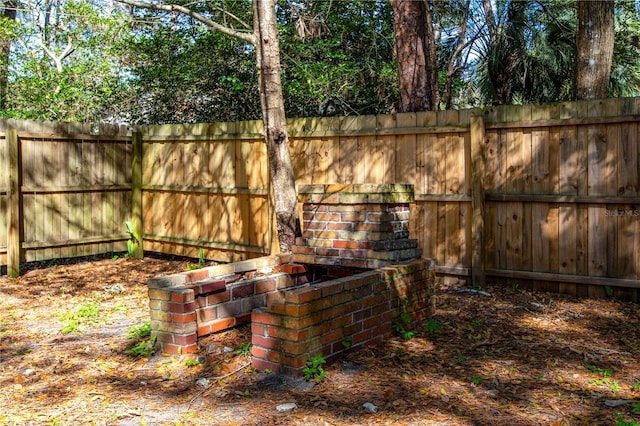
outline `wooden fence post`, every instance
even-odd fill
[[[6,144],[8,164],[7,215],[7,270],[8,276],[15,278],[20,275],[20,269],[22,234],[22,207],[20,189],[20,182],[21,164],[18,134],[16,128],[7,128],[6,133]]]
[[[485,240],[484,236],[485,198],[485,186],[484,182],[485,166],[483,150],[483,146],[485,137],[485,129],[483,116],[475,114],[470,117],[470,139],[471,151],[472,208],[473,212],[472,231],[472,256],[471,281],[473,287],[480,287],[484,285],[485,279]]]
[[[140,259],[144,257],[143,242],[143,232],[142,191],[142,134],[138,131],[132,133],[132,199],[131,222],[133,233],[136,241],[133,248],[133,257]]]

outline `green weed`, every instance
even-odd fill
[[[185,360],[185,365],[189,367],[201,365],[201,362],[198,360],[191,360],[187,359],[189,360]]]
[[[240,355],[248,355],[251,353],[252,343],[250,342],[246,342],[239,348],[232,352],[235,354]]]
[[[408,327],[411,323],[412,318],[411,314],[407,312],[408,302],[404,301],[402,305],[398,318],[398,321],[394,321],[392,326],[396,332],[406,340],[410,340],[418,334],[418,331],[412,330],[408,330]]]
[[[187,262],[187,270],[190,270],[188,271],[199,269],[203,267],[206,262],[206,260],[204,256],[204,250],[203,248],[199,248],[199,254],[198,263],[196,264],[190,263],[192,262]]]
[[[428,331],[430,333],[428,334],[433,334],[442,329],[442,327],[439,323],[432,319],[429,319],[424,326],[424,329]]]
[[[482,378],[473,376],[471,379],[471,383],[475,385],[478,385],[482,383]]]
[[[614,394],[618,392],[620,390],[620,386],[618,382],[617,381],[613,381],[609,386],[611,390]]]
[[[136,356],[145,357],[150,355],[155,352],[155,344],[158,336],[154,336],[150,338],[139,342],[131,348],[125,351],[125,353],[132,356]]]
[[[132,325],[127,332],[127,338],[134,340],[138,340],[138,343],[124,352],[129,355],[145,357],[154,353],[157,336],[149,337],[152,331],[150,322],[145,322],[139,325]]]
[[[326,377],[326,371],[323,369],[322,365],[326,363],[326,361],[322,355],[318,354],[306,362],[306,367],[304,367],[303,372],[307,381],[312,380],[318,382]]]
[[[617,422],[616,425],[619,426],[639,426],[637,422],[634,420],[629,420],[631,421],[624,420],[624,419],[620,413],[616,413]]]
[[[406,330],[405,325],[399,322],[394,322],[393,325],[394,330],[401,336],[406,340],[410,340],[418,334],[418,332],[414,330]]]
[[[611,376],[612,372],[612,370],[610,369],[602,369],[597,367],[593,365],[588,365],[587,367],[590,371],[600,373],[603,377],[607,377]]]
[[[608,286],[605,286],[605,292],[607,297],[611,299],[612,298],[614,293],[612,287]]]
[[[150,322],[147,321],[140,325],[133,325],[128,329],[127,336],[130,339],[137,339],[135,340],[143,339],[150,336],[152,331],[151,327]]]
[[[127,241],[127,253],[129,257],[133,257],[135,253],[137,248],[142,246],[142,240],[138,233],[134,229],[132,224],[130,221],[126,221],[125,224],[129,238]]]
[[[65,323],[61,331],[64,335],[73,332],[81,331],[83,327],[95,325],[100,323],[99,302],[91,301],[81,306],[76,311],[68,312],[60,316],[59,320]]]
[[[28,348],[25,348],[21,349],[16,352],[17,355],[22,356],[28,354],[32,352],[32,349],[27,347]]]

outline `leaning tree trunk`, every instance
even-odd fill
[[[578,20],[576,82],[576,96],[577,100],[588,99],[602,99],[607,97],[613,53],[614,41],[614,0],[578,0]]]
[[[288,252],[295,243],[295,239],[300,233],[300,227],[297,208],[297,197],[289,149],[289,143],[282,90],[278,35],[275,16],[275,4],[277,0],[253,0],[255,45],[257,56],[257,62],[261,103],[271,182],[275,207],[275,211],[279,245],[281,252]]]

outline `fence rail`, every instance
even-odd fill
[[[294,119],[289,121],[292,160],[297,183],[409,183],[415,186],[416,201],[412,207],[411,233],[418,239],[425,256],[435,259],[440,275],[471,280],[478,285],[486,279],[527,283],[539,289],[601,297],[613,287],[617,296],[635,299],[640,282],[640,171],[639,148],[640,98],[628,98],[540,105],[494,107],[481,110],[427,112],[373,116]],[[0,263],[8,264],[14,250],[7,247],[20,244],[20,261],[124,250],[124,222],[132,219],[143,232],[145,250],[193,256],[203,249],[208,258],[233,261],[269,253],[275,239],[265,150],[261,122],[250,122],[140,127],[132,135],[122,128],[92,129],[88,126],[2,121],[2,129],[16,128],[17,134],[0,133],[2,148],[0,184]],[[20,224],[17,233],[11,222]]]

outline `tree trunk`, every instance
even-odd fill
[[[439,109],[440,100],[439,83],[438,50],[438,44],[440,37],[440,25],[434,25],[432,12],[433,4],[433,0],[423,0],[423,6],[422,10],[424,14],[424,21],[426,25],[425,31],[426,61],[427,65],[428,93],[430,110],[435,110]]]
[[[9,68],[9,59],[11,44],[11,40],[8,38],[4,39],[0,39],[0,111],[6,109],[7,105],[8,82]],[[16,0],[6,0],[3,2],[4,6],[2,14],[3,18],[15,21],[16,17]]]
[[[578,0],[578,20],[576,82],[576,99],[602,99],[607,97],[612,63],[614,40],[614,0]]]
[[[432,109],[430,91],[430,76],[428,75],[430,66],[427,56],[427,44],[425,15],[426,11],[424,2],[408,0],[391,0],[394,19],[394,31],[396,51],[396,58],[398,66],[400,97],[400,112],[426,111]]]
[[[253,0],[255,45],[257,56],[257,62],[260,94],[266,143],[269,163],[269,170],[275,206],[275,212],[280,252],[289,252],[295,243],[295,238],[300,235],[300,227],[297,206],[297,197],[291,161],[281,81],[281,75],[278,34],[276,25],[275,10],[276,0]]]
[[[461,67],[457,64],[465,46],[465,40],[467,29],[467,24],[470,7],[470,0],[465,0],[463,12],[463,17],[459,25],[458,39],[456,44],[456,48],[452,54],[447,65],[446,78],[442,97],[442,101],[445,105],[445,109],[451,109],[453,92],[453,82],[454,78]]]

